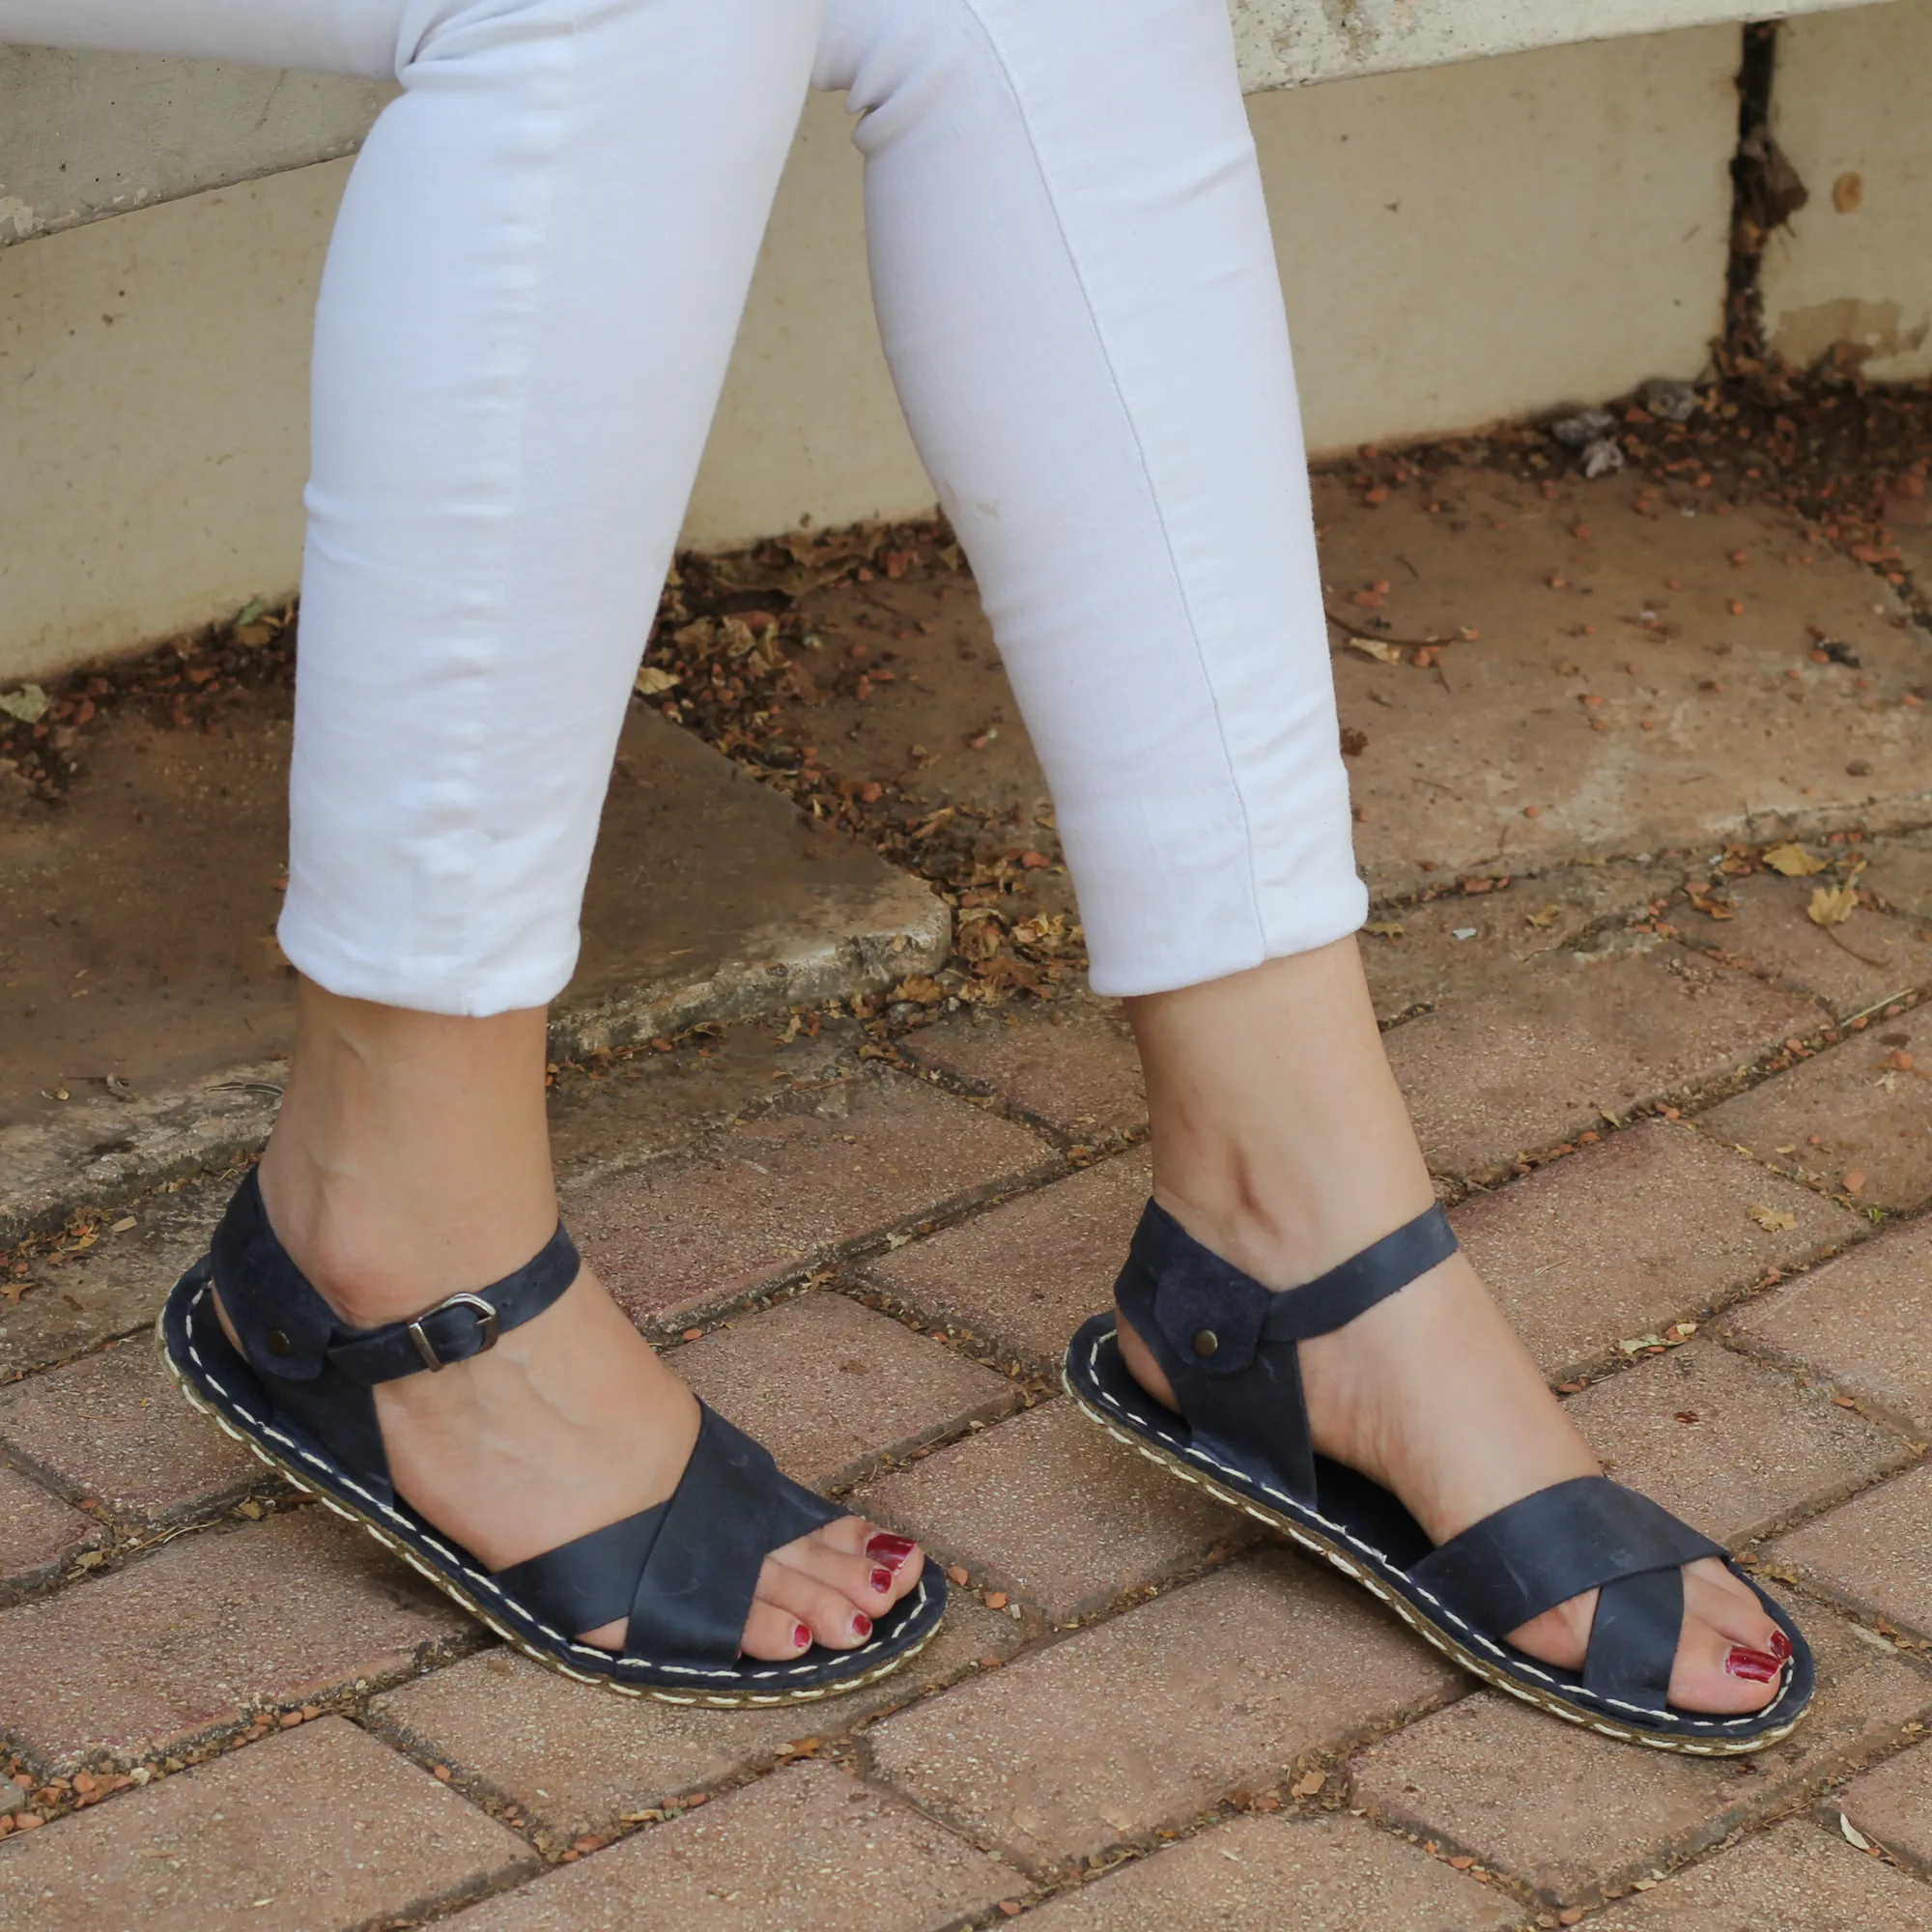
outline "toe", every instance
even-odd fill
[[[763,1662],[782,1662],[798,1657],[810,1647],[812,1636],[811,1629],[797,1616],[771,1603],[756,1601],[749,1616],[742,1640],[742,1651],[747,1656]]]
[[[910,1592],[921,1577],[925,1559],[917,1542],[879,1528],[861,1517],[844,1517],[775,1553],[782,1560],[792,1560],[793,1553],[810,1546],[847,1557],[866,1559],[858,1575],[867,1587],[853,1599],[863,1607],[871,1608],[870,1573],[881,1568],[891,1574],[891,1586],[883,1593],[888,1604],[896,1602]]]
[[[830,1649],[851,1649],[870,1636],[874,1619],[841,1591],[781,1558],[781,1552],[766,1559],[755,1593],[758,1603],[776,1606],[810,1628],[815,1640]]]
[[[808,1537],[775,1553],[776,1560],[840,1593],[852,1606],[875,1618],[883,1615],[912,1584],[905,1566],[896,1569],[869,1555],[844,1553],[818,1537]]]
[[[1686,1567],[1684,1619],[1667,1695],[1676,1709],[1718,1716],[1741,1716],[1766,1708],[1779,1691],[1788,1641],[1752,1591],[1719,1560],[1711,1557]],[[1579,1670],[1585,1661],[1597,1592],[1590,1592],[1556,1607],[1511,1633],[1507,1641],[1528,1655],[1565,1669]]]
[[[1707,1623],[1730,1641],[1763,1651],[1776,1652],[1783,1634],[1753,1590],[1718,1558],[1707,1558],[1688,1566],[1685,1571],[1686,1613]]]
[[[1669,1702],[1678,1709],[1719,1716],[1741,1716],[1763,1710],[1779,1693],[1784,1666],[1771,1650],[1740,1642],[1701,1618],[1687,1613],[1668,1690]]]

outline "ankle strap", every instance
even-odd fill
[[[1127,1264],[1117,1291],[1128,1318],[1154,1350],[1171,1378],[1175,1364],[1221,1378],[1252,1367],[1258,1350],[1265,1343],[1297,1342],[1338,1329],[1381,1300],[1397,1293],[1457,1251],[1460,1242],[1437,1205],[1321,1276],[1288,1291],[1272,1292],[1197,1241],[1158,1203],[1149,1202],[1133,1237]]]
[[[465,1361],[493,1348],[500,1335],[544,1312],[570,1287],[581,1267],[579,1253],[561,1225],[533,1259],[515,1272],[480,1290],[453,1294],[413,1319],[364,1329],[344,1323],[285,1251],[269,1222],[255,1169],[249,1170],[214,1235],[213,1257],[215,1288],[252,1368],[283,1381],[311,1381],[329,1367],[359,1385],[369,1386]]]

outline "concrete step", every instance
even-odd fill
[[[286,704],[279,695],[239,694],[215,735],[126,717],[86,735],[86,769],[63,807],[23,799],[0,824],[0,1240],[57,1224],[78,1205],[101,1206],[259,1144],[271,1119],[293,1033],[293,974],[272,939],[285,863]],[[932,893],[856,843],[815,828],[785,800],[696,739],[638,707],[626,724],[586,904],[581,968],[556,1009],[552,1050],[563,1058],[719,1021],[880,990],[945,961],[950,912]]]

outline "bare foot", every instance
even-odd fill
[[[377,1408],[396,1491],[415,1512],[495,1572],[663,1501],[674,1492],[698,1433],[698,1405],[585,1267],[570,1290],[540,1316],[503,1334],[494,1350],[438,1373],[413,1376],[377,1387]],[[764,1661],[789,1661],[811,1645],[849,1650],[868,1638],[874,1622],[917,1583],[923,1562],[916,1545],[847,1516],[772,1552],[764,1563],[743,1636],[744,1654]],[[594,1646],[621,1652],[626,1626],[620,1621],[577,1635]]]
[[[467,1020],[346,1001],[303,980],[294,1073],[259,1178],[271,1223],[296,1263],[348,1323],[365,1328],[410,1318],[446,1296],[503,1278],[537,1253],[557,1224],[544,1101],[545,1014],[534,1009]],[[504,1569],[661,1502],[674,1492],[697,1435],[699,1407],[586,1267],[557,1302],[469,1361],[379,1385],[375,1399],[395,1489],[413,1510],[494,1570]],[[745,1654],[762,1661],[789,1661],[814,1643],[851,1650],[919,1580],[924,1560],[915,1545],[848,1516],[770,1553],[742,1637]],[[622,1622],[576,1634],[604,1649],[622,1650]]]
[[[1434,1193],[1378,1036],[1352,940],[1209,984],[1129,1003],[1148,1078],[1157,1199],[1198,1240],[1273,1290],[1314,1279],[1428,1208]],[[1437,1545],[1510,1503],[1563,1480],[1601,1473],[1599,1463],[1461,1253],[1339,1330],[1300,1345],[1300,1364],[1316,1448],[1392,1490]],[[1726,1715],[1754,1713],[1773,1701],[1788,1643],[1750,1590],[1715,1558],[1686,1565],[1684,1620],[1668,1697],[1681,1710]],[[1508,1634],[1518,1649],[1565,1669],[1582,1666],[1598,1593],[1588,1591]],[[1144,1388],[1172,1407],[1172,1390],[1148,1349],[1122,1319],[1122,1357]]]

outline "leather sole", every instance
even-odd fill
[[[1185,1444],[1170,1445],[1144,1433],[1121,1395],[1109,1392],[1096,1372],[1091,1379],[1075,1366],[1080,1350],[1098,1356],[1101,1346],[1115,1337],[1111,1317],[1094,1317],[1077,1333],[1063,1370],[1063,1383],[1084,1415],[1166,1472],[1277,1531],[1322,1559],[1381,1602],[1423,1638],[1467,1672],[1541,1711],[1601,1735],[1661,1750],[1703,1757],[1737,1757],[1758,1752],[1789,1737],[1809,1708],[1813,1668],[1807,1645],[1776,1604],[1745,1577],[1794,1644],[1795,1656],[1778,1697],[1764,1711],[1737,1720],[1663,1714],[1671,1728],[1623,1722],[1602,1709],[1585,1706],[1544,1685],[1531,1683],[1459,1639],[1404,1594],[1392,1565],[1378,1573],[1378,1552],[1359,1541],[1351,1549],[1321,1527],[1218,1479],[1185,1454]],[[1526,1667],[1547,1678],[1550,1669],[1525,1658]],[[1782,1717],[1773,1717],[1786,1703],[1796,1706]]]
[[[255,1415],[214,1380],[195,1345],[193,1310],[209,1290],[205,1261],[178,1281],[156,1323],[156,1349],[168,1375],[186,1402],[295,1487],[361,1528],[509,1645],[548,1669],[621,1695],[683,1706],[740,1709],[808,1704],[858,1690],[895,1674],[926,1648],[941,1628],[947,1588],[929,1562],[918,1587],[857,1651],[822,1653],[820,1662],[748,1663],[726,1674],[743,1683],[685,1687],[623,1679],[620,1661],[591,1647],[570,1643],[568,1649],[609,1661],[609,1668],[582,1667],[508,1619],[500,1606],[488,1603],[489,1578],[455,1557],[432,1531],[392,1509],[392,1526],[344,1492],[327,1460]],[[416,1536],[449,1555],[456,1574],[410,1538]],[[838,1672],[840,1659],[854,1665],[848,1674]]]

